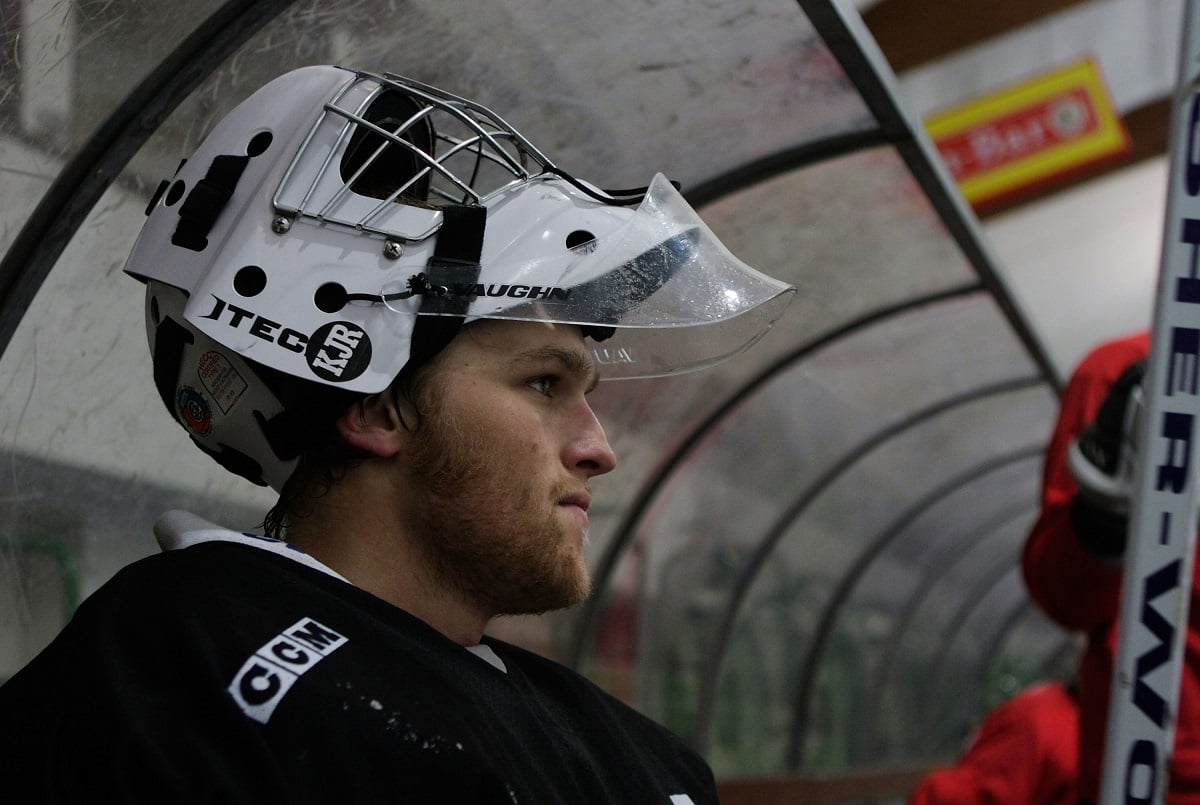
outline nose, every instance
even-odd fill
[[[579,407],[576,420],[577,425],[573,437],[568,441],[563,458],[564,463],[569,470],[585,479],[610,472],[616,467],[617,461],[615,453],[609,444],[602,425],[588,404],[584,402]]]

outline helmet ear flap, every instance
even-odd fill
[[[342,178],[356,194],[385,200],[424,171],[423,175],[403,192],[404,197],[424,202],[428,199],[432,171],[422,154],[433,160],[436,134],[428,115],[420,115],[422,108],[412,98],[397,92],[383,92],[365,111],[362,118],[374,126],[402,140],[407,146],[386,137],[373,128],[360,125],[356,127],[339,166]]]
[[[194,342],[194,338],[190,332],[173,318],[168,316],[161,318],[153,332],[153,344],[152,348],[154,381],[162,402],[168,411],[175,417],[175,408],[176,386],[180,373],[185,346]]]
[[[182,388],[179,383],[186,350],[196,344],[195,335],[172,317],[167,315],[161,317],[154,330],[152,352],[154,381],[164,405],[173,418],[188,430],[191,440],[224,468],[260,486],[267,486],[262,465],[252,457],[225,444],[207,445],[197,434],[198,418],[190,417],[192,410],[184,398],[190,398],[192,403],[205,414],[205,421],[213,415],[208,403],[199,392]]]

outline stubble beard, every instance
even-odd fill
[[[568,489],[540,489],[513,469],[511,451],[492,446],[490,435],[481,427],[474,430],[452,419],[436,399],[427,399],[422,406],[423,416],[413,451],[407,459],[408,478],[416,491],[416,509],[409,518],[436,582],[452,589],[491,616],[537,614],[570,606],[584,600],[590,592],[590,581],[579,538],[563,525],[555,503]]]

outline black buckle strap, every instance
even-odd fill
[[[179,210],[179,220],[171,242],[175,245],[195,251],[203,251],[208,245],[207,237],[219,214],[228,203],[241,176],[250,158],[246,156],[218,155],[214,159],[203,179],[198,182],[185,199]]]
[[[471,288],[478,283],[487,209],[480,205],[450,205],[443,209],[443,222],[439,231],[433,254],[426,266],[426,283],[434,288],[463,289]],[[424,293],[411,340],[409,363],[416,367],[433,357],[453,339],[462,326],[472,298],[470,293]]]

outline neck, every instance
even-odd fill
[[[361,588],[420,619],[460,645],[477,645],[492,615],[466,600],[460,593],[441,582],[421,545],[421,537],[405,527],[403,500],[376,462],[369,460],[349,470],[319,500],[310,513],[288,525],[287,540]]]

